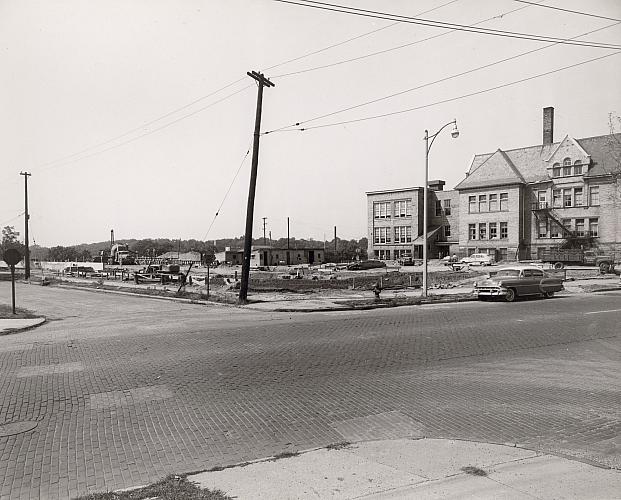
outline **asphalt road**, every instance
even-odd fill
[[[426,436],[513,444],[621,469],[621,293],[615,292],[506,303],[478,302],[405,307],[387,310],[302,314],[266,313],[225,306],[202,306],[138,297],[22,285],[18,286],[18,304],[46,315],[50,322],[34,330],[0,337],[0,498],[59,498],[144,484],[170,473],[188,472],[337,442]],[[9,283],[0,283],[2,301],[10,300]]]

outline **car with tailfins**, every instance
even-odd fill
[[[555,293],[563,290],[563,279],[552,275],[540,268],[535,266],[508,266],[491,273],[488,278],[475,284],[474,290],[480,300],[484,300],[490,298],[502,298],[508,302],[513,302],[517,297],[538,295],[547,298],[553,297]]]

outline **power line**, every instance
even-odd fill
[[[558,45],[558,43],[553,43],[548,45],[517,54],[513,56],[508,57],[474,68],[414,87],[410,88],[388,95],[335,111],[321,115],[267,132],[265,134],[280,131],[331,116],[379,102],[430,86],[472,73],[515,59]],[[572,38],[577,38],[610,28],[621,23],[621,21],[578,35]]]
[[[262,69],[262,71],[267,71],[284,65],[293,62],[309,57],[346,44],[370,35],[401,24],[400,22],[395,22],[386,26],[366,32],[345,40],[328,46],[285,61],[267,68]],[[452,0],[450,1],[428,10],[422,12],[416,15],[421,15],[429,13],[454,3],[460,0]]]
[[[332,63],[283,74],[277,75],[272,77],[273,79],[291,76],[328,68],[365,59],[418,44],[434,39],[449,35],[457,30],[452,30],[441,33],[418,40],[397,46],[356,57],[339,61]],[[475,26],[513,13],[519,11],[529,8],[529,6],[524,6],[505,12],[501,14],[484,19],[472,24],[471,26]],[[396,22],[389,26],[393,26],[400,23]]]
[[[21,217],[25,214],[25,212],[21,212],[21,213],[1,223],[0,222],[0,226],[4,227],[7,224]]]
[[[251,87],[251,85],[249,85],[205,106],[174,120],[140,135],[132,138],[99,151],[63,162],[56,165],[53,165],[41,170],[48,170],[58,168],[74,162],[86,159],[106,152],[128,144],[159,131],[187,118],[197,114],[240,93]]]
[[[252,146],[252,140],[233,178],[222,200],[206,233],[202,241],[206,241],[215,221],[219,214],[221,209],[225,202],[231,190],[233,185],[239,174],[249,154],[252,149],[251,144]]]
[[[198,98],[184,105],[162,115],[148,122],[137,127],[135,127],[121,134],[109,139],[85,148],[77,152],[40,165],[39,168],[45,167],[73,158],[91,150],[104,146],[133,133],[147,127],[194,105],[242,81],[243,77],[216,90]]]
[[[581,11],[577,11],[553,6],[535,3],[530,1],[522,0],[514,0],[514,1],[525,4],[533,5],[550,9],[587,16],[602,19],[614,21],[621,21],[621,19],[613,18],[594,14]]]
[[[365,17],[395,21],[406,23],[475,33],[479,34],[546,42],[560,42],[569,45],[617,50],[621,49],[621,45],[602,43],[587,41],[565,41],[558,38],[532,34],[487,28],[481,28],[453,23],[449,23],[413,17],[355,8],[322,2],[312,2],[309,0],[301,0],[297,1],[289,0],[273,0],[277,2],[341,13]],[[300,3],[304,1],[309,3]]]
[[[355,119],[302,128],[291,128],[284,130],[279,130],[279,132],[305,131],[315,129],[324,128],[348,124],[372,120],[410,112],[431,107],[442,104],[459,100],[478,95],[484,94],[489,92],[546,76],[562,71],[607,58],[613,56],[621,54],[621,52],[617,52],[609,54],[577,63],[553,70],[535,75],[510,82],[459,96],[445,99],[431,103],[392,112]]]

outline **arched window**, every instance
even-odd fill
[[[562,175],[565,176],[571,176],[572,174],[571,159],[566,157],[563,161],[563,171]]]
[[[576,160],[574,163],[574,175],[582,175],[583,171],[583,166],[581,160]]]
[[[553,166],[552,173],[552,177],[560,177],[561,175],[561,168],[559,163],[555,163]]]

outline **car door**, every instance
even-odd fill
[[[539,280],[536,280],[533,274],[535,271],[531,269],[523,269],[521,273],[521,286],[520,295],[529,295],[539,293]]]

